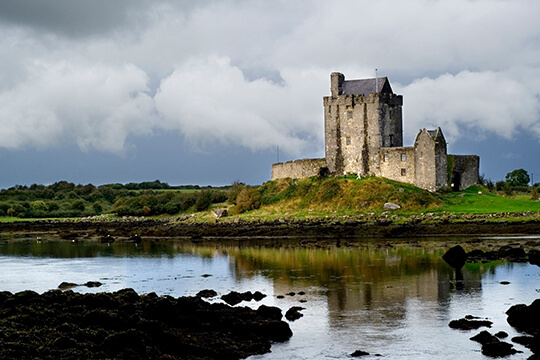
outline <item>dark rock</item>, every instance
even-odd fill
[[[518,352],[516,349],[514,349],[512,344],[500,341],[498,342],[494,342],[488,343],[482,346],[482,354],[487,356],[494,357],[503,357],[515,354]]]
[[[513,262],[527,262],[528,258],[526,253],[524,249],[520,247],[507,246],[503,246],[498,250],[499,256],[497,256],[501,259],[506,259]]]
[[[485,254],[484,251],[477,249],[478,250],[474,250],[468,253],[467,254],[467,260],[470,261],[477,261],[481,260],[485,258]]]
[[[258,291],[257,291],[253,293],[253,300],[258,301],[259,301],[266,297],[266,295]]]
[[[263,305],[262,305],[256,310],[259,315],[265,318],[276,320],[281,320],[283,316],[280,308]]]
[[[263,299],[263,298],[267,296],[261,293],[262,292],[257,291],[253,293],[249,291],[243,293],[235,292],[237,291],[233,291],[228,294],[222,296],[221,299],[223,300],[230,305],[235,305],[243,301],[253,301],[251,300],[259,301]]]
[[[512,341],[516,343],[520,344],[528,348],[530,348],[534,347],[535,344],[536,346],[536,341],[535,337],[531,336],[517,336],[512,338]]]
[[[112,293],[81,294],[70,291],[50,290],[41,295],[34,292],[24,292],[13,294],[6,292],[0,292],[1,311],[10,317],[0,317],[0,359],[18,358],[27,359],[102,359],[107,358],[130,359],[240,359],[270,351],[271,341],[285,341],[293,335],[287,322],[281,321],[281,312],[278,308],[264,307],[255,310],[245,307],[236,308],[220,303],[211,304],[197,297],[174,298],[169,296],[158,297],[155,293],[140,296],[132,289],[125,289]],[[8,334],[16,334],[16,339]]]
[[[500,339],[506,338],[508,337],[508,333],[507,333],[503,331],[500,331],[498,332],[493,335]]]
[[[513,348],[513,345],[502,341],[497,337],[491,334],[487,331],[483,331],[470,339],[477,342],[482,343],[482,354],[493,357],[502,357],[514,354],[519,352]]]
[[[196,295],[197,297],[206,298],[211,298],[217,296],[217,292],[213,290],[209,289],[199,291]]]
[[[503,285],[508,285],[511,283],[508,281],[500,281],[500,284]]]
[[[456,245],[448,250],[442,257],[450,266],[456,269],[461,269],[464,265],[467,259],[467,255],[465,251],[460,245]]]
[[[243,300],[242,296],[239,292],[233,291],[229,293],[221,296],[221,299],[225,301],[228,304],[233,306],[238,304]]]
[[[527,253],[529,263],[533,265],[535,265],[540,266],[540,250],[532,249],[534,250],[530,250],[528,254]]]
[[[532,303],[528,306],[524,304],[520,304],[512,306],[506,313],[508,315],[507,320],[509,324],[518,330],[533,335],[540,332],[540,299],[537,299]]]
[[[491,327],[493,323],[491,321],[483,320],[473,320],[463,319],[465,318],[457,320],[453,320],[449,323],[449,327],[456,329],[465,330],[470,330],[477,329],[481,327]]]
[[[90,281],[86,283],[83,285],[90,288],[99,287],[103,285],[101,282],[95,281]]]
[[[305,308],[297,306],[292,306],[285,314],[285,318],[290,321],[294,321],[304,316],[299,312],[304,309],[306,309]]]
[[[469,339],[478,342],[483,345],[494,342],[500,342],[500,340],[495,336],[488,332],[488,331],[485,330]]]
[[[369,353],[361,350],[357,350],[351,354],[349,355],[352,357],[358,357],[370,355]]]
[[[79,285],[75,283],[65,282],[61,282],[63,283],[59,284],[58,289],[71,289],[71,288],[79,286]]]

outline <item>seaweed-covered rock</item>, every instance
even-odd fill
[[[449,323],[449,327],[456,329],[465,330],[470,330],[477,329],[481,327],[491,327],[493,323],[491,321],[485,320],[472,320],[465,318],[464,318],[457,320],[453,320]]]
[[[540,299],[536,299],[530,305],[520,304],[512,306],[506,313],[508,315],[507,320],[508,323],[519,331],[532,335],[531,337],[518,337],[511,339],[514,341],[522,344],[528,347],[536,355],[540,355]]]
[[[285,314],[285,318],[290,321],[294,321],[302,317],[303,317],[303,315],[300,311],[305,309],[305,308],[297,306],[292,306]]]
[[[225,353],[227,359],[239,359],[270,351],[271,342],[288,340],[292,335],[289,325],[281,319],[281,311],[277,309],[254,310],[246,307],[233,307],[220,303],[211,304],[198,297],[187,297],[175,298],[168,296],[159,297],[155,293],[139,296],[133,289],[125,289],[113,293],[81,294],[71,291],[51,290],[40,295],[34,292],[24,292],[13,294],[6,292],[0,293],[2,308],[0,312],[0,359],[102,359],[106,358],[133,359],[181,358],[190,359],[223,359]]]

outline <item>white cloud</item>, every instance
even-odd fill
[[[329,93],[329,75],[331,71],[342,71],[348,79],[372,76],[376,66],[381,76],[389,75],[395,91],[404,95],[405,135],[413,138],[418,128],[441,126],[449,139],[470,134],[476,136],[492,134],[508,138],[523,130],[540,137],[540,43],[537,15],[540,11],[540,2],[535,0],[379,1],[252,1],[238,0],[205,2],[141,1],[119,6],[101,24],[86,20],[78,38],[66,33],[74,24],[67,20],[60,27],[32,12],[0,23],[0,119],[0,147],[53,146],[65,141],[78,144],[83,150],[93,148],[118,153],[125,150],[127,138],[133,134],[145,134],[157,129],[178,131],[195,144],[213,141],[255,149],[267,149],[276,145],[296,156],[306,156],[322,150],[323,124],[322,97]],[[33,11],[19,4],[16,11]],[[46,13],[57,14],[52,7]]]
[[[62,142],[76,143],[84,150],[91,148],[120,153],[124,150],[125,140],[129,134],[148,133],[151,128],[152,99],[145,94],[147,78],[144,72],[133,65],[127,64],[120,67],[110,67],[103,65],[93,65],[77,66],[67,63],[51,63],[36,62],[28,73],[26,79],[11,89],[0,93],[0,143],[5,148],[36,147],[46,147],[58,145]]]
[[[163,116],[163,128],[178,130],[194,143],[209,141],[218,141],[225,144],[239,145],[256,150],[272,148],[278,145],[287,152],[299,154],[303,151],[313,151],[313,144],[321,145],[322,129],[320,106],[320,92],[306,86],[313,83],[313,79],[308,79],[311,73],[307,71],[302,73],[284,73],[285,86],[263,79],[248,82],[239,68],[232,65],[229,58],[225,57],[212,56],[205,60],[195,59],[177,68],[170,76],[163,80],[155,98],[157,111]]]
[[[533,130],[539,125],[540,109],[540,86],[531,86],[530,71],[522,70],[518,72],[509,71],[505,72],[474,72],[464,71],[455,75],[444,74],[434,79],[428,78],[419,79],[407,86],[393,86],[404,95],[405,128],[411,138],[418,128],[434,128],[440,125],[448,140],[453,141],[459,137],[463,137],[471,139],[481,139],[493,134],[509,139],[513,137],[518,131],[526,131]]]

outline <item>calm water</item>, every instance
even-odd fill
[[[63,281],[83,284],[88,281],[100,281],[104,285],[99,288],[76,287],[73,291],[86,292],[113,291],[129,287],[140,293],[155,292],[160,295],[182,296],[195,294],[202,289],[215,289],[220,295],[233,291],[260,291],[268,295],[263,301],[240,304],[257,308],[262,303],[279,307],[284,311],[293,306],[304,306],[303,317],[290,324],[294,334],[289,342],[273,345],[271,353],[249,359],[345,359],[357,349],[395,359],[488,359],[480,353],[480,345],[468,339],[481,330],[468,332],[449,329],[448,323],[469,314],[484,317],[495,323],[489,332],[506,331],[511,337],[518,334],[507,324],[505,311],[514,304],[531,302],[540,296],[540,266],[495,262],[484,264],[467,264],[460,276],[440,259],[446,244],[435,246],[430,241],[390,247],[383,241],[374,241],[371,246],[328,246],[324,248],[296,248],[284,242],[270,240],[198,245],[178,242],[158,243],[144,242],[140,245],[115,243],[110,245],[87,242],[69,243],[45,238],[42,243],[34,242],[35,235],[17,239],[0,238],[0,290],[15,292],[31,289],[41,293],[56,288]],[[524,347],[514,345],[524,353],[506,359],[525,359],[531,354]],[[285,294],[301,291],[306,294],[290,296]],[[510,285],[502,285],[500,281],[509,281]],[[278,299],[277,295],[285,295],[284,299]]]

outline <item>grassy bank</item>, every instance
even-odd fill
[[[489,192],[485,187],[475,186],[460,192],[434,193],[406,184],[381,178],[371,177],[360,179],[353,177],[334,178],[282,179],[265,183],[255,191],[252,189],[249,196],[237,199],[236,205],[231,208],[233,214],[242,212],[242,217],[261,218],[273,218],[285,216],[301,218],[335,216],[374,215],[389,214],[405,217],[428,213],[437,215],[446,214],[482,214],[540,212],[540,202],[531,200],[531,196],[522,195],[511,197]],[[384,204],[389,202],[397,204],[402,208],[396,210],[388,211],[384,209]]]
[[[216,221],[212,210],[226,208],[229,213],[228,221],[243,220],[273,220],[281,218],[309,219],[350,216],[391,217],[393,221],[404,221],[408,218],[430,213],[430,217],[455,215],[519,213],[540,213],[540,201],[533,201],[530,194],[519,194],[511,196],[489,191],[482,186],[475,186],[460,192],[446,192],[432,193],[412,185],[375,177],[358,178],[354,176],[275,180],[256,187],[234,184],[229,188],[209,189],[139,189],[131,190],[106,186],[97,187],[66,184],[5,191],[0,192],[0,222],[40,219],[80,218],[89,216],[112,217],[134,216],[148,218],[180,218],[184,221]],[[399,210],[385,210],[384,204],[390,202],[400,206]]]

